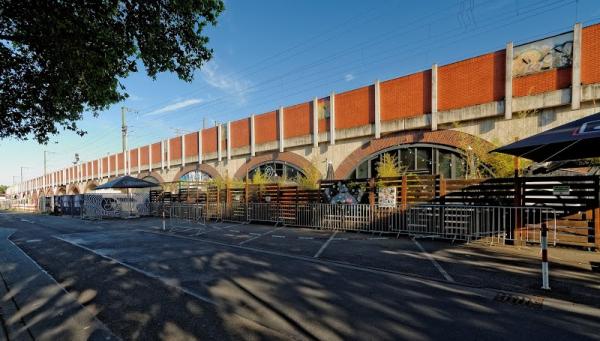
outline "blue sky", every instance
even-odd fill
[[[0,170],[0,184],[11,184],[23,165],[25,179],[41,175],[43,171],[43,150],[48,150],[48,171],[59,169],[73,161],[75,153],[79,153],[81,160],[89,160],[121,150],[120,125],[120,107],[125,106],[132,109],[127,115],[130,128],[129,146],[133,147],[201,128],[205,117],[210,127],[214,120],[224,122],[323,96],[333,91],[340,92],[372,83],[376,79],[384,80],[430,68],[433,63],[444,64],[503,48],[507,42],[513,41],[517,44],[569,30],[576,21],[589,25],[600,20],[600,7],[597,0],[525,0],[371,1],[348,0],[324,1],[261,0],[255,1],[225,0],[226,8],[217,26],[207,31],[215,57],[197,73],[193,82],[185,83],[172,74],[161,74],[153,81],[141,71],[122,81],[131,97],[122,103],[116,104],[96,118],[87,115],[79,125],[89,132],[84,138],[66,131],[52,138],[52,142],[43,147],[32,141],[0,140],[0,153],[3,161]]]

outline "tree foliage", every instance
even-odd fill
[[[0,194],[5,194],[8,188],[8,186],[4,185],[0,185]]]
[[[86,110],[95,114],[128,97],[120,80],[137,71],[141,63],[149,76],[154,79],[159,72],[175,72],[181,80],[191,81],[195,70],[212,57],[212,50],[207,47],[208,38],[203,32],[207,25],[214,25],[224,6],[222,0],[116,0],[94,1],[70,0],[37,1],[32,0],[0,0],[0,138],[11,137],[23,139],[33,136],[39,143],[46,143],[61,127],[84,135],[76,124]]]
[[[384,153],[381,158],[376,164],[376,168],[379,178],[393,177],[397,177],[401,175],[401,170],[398,164],[398,160],[396,154]]]

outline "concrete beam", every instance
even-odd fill
[[[278,111],[278,125],[279,145],[279,152],[284,152],[284,138],[285,140],[284,133],[284,112],[283,107],[280,107]]]
[[[221,162],[222,158],[222,144],[221,140],[222,134],[222,126],[220,123],[217,127],[217,151],[218,161]]]
[[[228,161],[231,160],[231,121],[228,121],[227,124],[226,139],[227,155],[227,159]]]
[[[182,135],[181,138],[181,166],[184,167],[185,165],[185,135]]]
[[[198,133],[198,163],[202,163],[203,160],[202,155],[203,157],[202,148],[202,130],[199,130]]]
[[[376,139],[379,139],[381,136],[381,123],[380,100],[380,81],[376,80],[374,84],[374,134]]]
[[[250,117],[250,151],[251,157],[254,157],[256,154],[255,135],[256,135],[255,124],[255,116],[253,113]]]
[[[438,64],[433,64],[431,71],[431,102],[431,130],[436,132],[437,128],[438,96]]]
[[[505,119],[512,119],[512,112],[513,88],[512,83],[513,79],[513,75],[512,71],[513,67],[513,43],[509,42],[506,46],[505,74],[505,100],[504,113]]]
[[[571,100],[571,110],[579,110],[581,103],[581,29],[581,22],[574,25],[573,35],[574,33],[573,45],[572,68],[572,84],[571,91],[572,89]]]
[[[336,128],[335,121],[336,121],[335,116],[335,94],[333,91],[330,95],[330,124],[329,128],[330,132],[330,144],[333,145],[335,144],[336,136],[336,131],[335,126]]]
[[[319,126],[318,107],[318,99],[316,96],[313,100],[312,107],[313,114],[312,118],[313,128],[312,133],[312,137],[313,147],[316,148],[318,147],[319,139],[319,130],[318,124]]]

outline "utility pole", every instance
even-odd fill
[[[122,125],[121,129],[122,135],[122,150],[124,154],[127,148],[127,128],[125,115],[126,115],[127,108],[123,106],[122,108],[121,106],[121,113]]]

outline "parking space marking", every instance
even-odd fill
[[[368,238],[368,240],[386,240],[390,238],[387,237],[372,237]]]
[[[426,251],[423,247],[415,238],[411,238],[411,239],[414,243],[429,260],[431,261],[434,266],[442,275],[447,281],[453,283],[455,282],[453,278],[443,269],[439,263],[435,260],[431,254]]]
[[[298,239],[305,240],[311,240],[315,238],[313,237],[298,237]]]
[[[256,235],[253,237],[249,239],[243,241],[238,244],[239,245],[243,245],[249,242],[257,239],[261,237],[272,233],[283,228],[283,226],[268,231],[258,235]]]
[[[272,238],[286,238],[286,236],[282,235],[271,235]]]
[[[314,258],[319,258],[319,257],[331,242],[334,238],[338,231],[335,231],[327,240],[321,247],[313,257]]]

